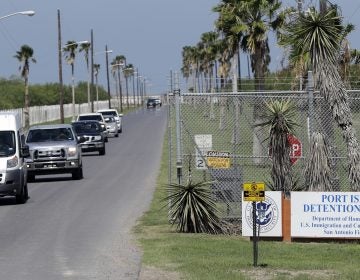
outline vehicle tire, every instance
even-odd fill
[[[26,183],[22,188],[21,193],[20,193],[15,196],[16,202],[16,204],[22,204],[26,203],[26,202],[28,198],[28,191]]]
[[[122,133],[122,125],[119,131],[119,133]]]
[[[35,174],[29,174],[28,172],[27,178],[27,182],[34,182],[35,180]]]
[[[115,137],[119,137],[119,134],[117,133],[116,132]]]
[[[81,165],[79,168],[72,172],[72,179],[77,180],[79,180],[83,178],[83,170]]]
[[[99,149],[99,155],[105,155],[106,152],[105,145],[104,146],[100,151]]]
[[[105,142],[108,142],[108,137],[106,137],[105,140]]]

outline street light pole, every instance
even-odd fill
[[[31,10],[29,11],[23,11],[17,12],[10,14],[0,17],[0,20],[13,16],[18,15],[23,15],[32,16],[36,13],[35,12]]]

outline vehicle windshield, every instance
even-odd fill
[[[102,111],[101,114],[104,115],[109,116],[107,115],[113,116],[117,116],[116,112],[114,111]]]
[[[106,118],[104,115],[105,122],[108,123],[115,122],[115,121],[114,117],[110,116],[106,116]]]
[[[29,143],[40,142],[64,141],[73,140],[74,140],[74,136],[71,129],[69,128],[51,128],[47,129],[31,129],[27,137],[27,141],[25,141]]]
[[[84,116],[79,116],[78,120],[90,120],[103,121],[101,115],[82,115]]]
[[[15,134],[14,131],[0,131],[0,157],[7,157],[15,154],[16,148]]]
[[[89,122],[91,123],[84,122],[86,123],[74,123],[73,126],[77,134],[95,133],[99,133],[102,131],[99,123],[93,122]]]

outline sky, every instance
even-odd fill
[[[109,54],[110,61],[117,55],[125,55],[127,63],[131,63],[137,68],[140,75],[147,78],[147,94],[155,94],[166,93],[169,89],[170,71],[180,72],[182,60],[181,52],[184,46],[197,44],[202,33],[214,30],[214,23],[217,17],[216,13],[212,12],[212,8],[221,1],[218,0],[51,0],[0,0],[0,17],[20,11],[34,10],[36,14],[32,17],[17,15],[0,20],[0,77],[8,78],[14,75],[19,75],[19,62],[13,57],[24,43],[34,48],[34,56],[37,62],[30,65],[30,83],[37,83],[58,82],[57,17],[57,9],[61,14],[62,36],[63,45],[70,40],[77,41],[90,40],[91,29],[93,30],[95,55],[94,62],[100,64],[99,83],[106,87],[105,45],[114,52]],[[360,0],[331,0],[341,7],[344,21],[353,23],[357,29],[350,36],[351,47],[360,49]],[[88,77],[83,53],[78,53],[75,64],[75,81],[86,81]],[[270,36],[270,44],[272,59],[270,69],[275,70],[280,69],[280,62],[283,56],[282,51],[277,47],[274,37]],[[64,84],[71,84],[70,66],[63,61],[63,76]],[[295,0],[283,0],[285,4],[297,5]],[[247,76],[247,67],[243,64],[242,75]],[[318,4],[316,0],[307,0],[305,2]],[[114,83],[111,78],[111,91],[114,91]],[[243,56],[242,61],[247,58]]]

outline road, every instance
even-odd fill
[[[162,144],[166,126],[166,107],[159,109],[143,109],[129,114],[124,117],[123,133],[117,138],[111,138],[107,144],[105,156],[89,155],[83,157],[84,180],[75,181],[66,175],[37,177],[37,181],[28,185],[30,198],[27,204],[16,206],[13,198],[0,198],[0,279],[6,280],[99,279],[138,279],[141,261],[141,251],[136,247],[130,232],[136,221],[149,206],[152,196],[160,162]]]

